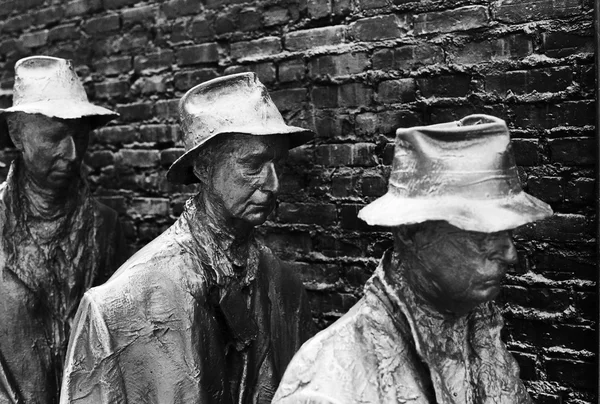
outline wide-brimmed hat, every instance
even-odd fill
[[[266,88],[258,79],[254,73],[242,73],[226,76],[207,81],[192,88],[179,101],[179,110],[182,132],[181,136],[186,152],[172,164],[167,173],[167,179],[173,183],[190,184],[198,181],[192,170],[194,158],[207,142],[219,135],[239,133],[258,136],[271,135],[289,135],[289,148],[294,148],[312,139],[314,134],[311,130],[286,125],[280,113],[270,97]]]
[[[490,233],[516,228],[521,225],[551,216],[553,212],[549,205],[524,192],[521,187],[511,146],[509,132],[505,122],[498,118],[485,115],[470,115],[459,121],[397,130],[392,170],[387,193],[362,209],[358,216],[370,225],[396,226],[441,220],[465,230]]]
[[[15,112],[21,112],[31,114],[41,114],[53,118],[67,119],[90,118],[93,128],[98,127],[117,117],[117,113],[107,109],[90,103],[83,86],[72,65],[71,61],[60,58],[45,56],[32,56],[19,60],[15,65],[15,79],[13,91],[13,106],[6,109],[0,109],[0,114]]]

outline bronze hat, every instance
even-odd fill
[[[119,115],[110,110],[90,103],[84,88],[72,65],[71,60],[47,56],[32,56],[18,60],[15,66],[15,79],[13,91],[13,106],[6,109],[0,109],[0,114],[14,112],[22,112],[30,114],[41,114],[52,118],[75,119],[87,117],[91,118],[93,128],[101,126]]]
[[[240,73],[209,80],[190,89],[180,100],[179,109],[182,132],[182,138],[186,151],[181,157],[172,164],[167,173],[167,179],[173,183],[190,184],[198,181],[192,171],[193,162],[200,149],[211,139],[219,135],[239,133],[258,136],[271,135],[289,135],[291,149],[312,139],[314,134],[311,130],[286,125],[280,113],[270,97],[266,88],[258,79],[254,73]]]
[[[553,213],[549,205],[522,191],[511,146],[509,132],[505,122],[498,118],[486,115],[470,115],[459,121],[397,130],[392,170],[387,193],[362,209],[358,216],[370,225],[389,226],[398,226],[430,221],[443,220],[464,230],[491,233],[515,228],[524,224],[549,217]]]

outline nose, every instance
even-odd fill
[[[277,173],[274,162],[268,162],[266,169],[267,171],[265,180],[262,187],[262,191],[270,192],[277,195],[279,188],[279,182]]]
[[[490,240],[490,244],[489,248],[491,252],[490,259],[503,261],[508,264],[517,264],[517,251],[509,232],[504,232]]]
[[[75,161],[77,158],[77,148],[74,140],[72,136],[68,136],[63,140],[63,145],[62,156],[64,160],[71,162]]]

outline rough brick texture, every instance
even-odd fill
[[[499,302],[506,317],[506,340],[521,366],[523,378],[537,403],[596,403],[596,322],[598,306],[595,225],[596,154],[594,86],[595,80],[592,0],[445,0],[421,2],[409,0],[144,0],[5,1],[0,8],[0,107],[10,106],[14,62],[33,53],[73,58],[92,101],[120,112],[120,118],[94,133],[86,161],[94,194],[119,211],[131,245],[138,249],[174,222],[194,188],[170,185],[165,178],[166,169],[184,150],[177,137],[177,100],[193,85],[224,74],[246,71],[256,72],[289,122],[317,130],[316,142],[292,151],[282,177],[279,206],[258,232],[268,245],[299,272],[308,289],[315,317],[323,327],[341,315],[361,296],[361,289],[384,251],[391,246],[391,235],[383,229],[369,227],[355,216],[362,206],[385,193],[393,153],[392,142],[396,128],[460,119],[469,113],[489,113],[505,119],[511,129],[516,158],[525,190],[550,203],[557,214],[545,222],[518,229],[515,234],[521,262],[509,274]],[[0,135],[1,160],[7,164],[15,154],[5,132]]]

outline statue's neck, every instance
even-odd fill
[[[67,202],[75,196],[72,191],[75,188],[71,186],[63,189],[50,189],[36,182],[22,165],[22,170],[20,170],[18,179],[22,195],[26,201],[28,213],[44,219],[53,219],[65,215],[68,211],[69,204]]]
[[[231,217],[226,210],[222,203],[212,195],[202,192],[198,197],[199,201],[202,206],[208,221],[213,229],[218,231],[218,237],[228,245],[238,246],[247,244],[251,237],[253,229],[252,226],[240,220]]]

